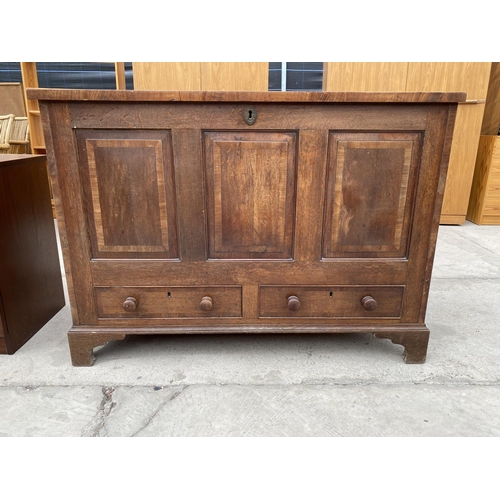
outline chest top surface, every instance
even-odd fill
[[[26,91],[28,99],[66,101],[108,101],[149,102],[153,101],[208,102],[306,102],[315,103],[338,102],[373,102],[386,103],[390,102],[413,103],[440,103],[465,102],[467,93],[461,92],[296,92],[264,92],[232,91],[147,91],[117,90],[91,90],[31,88]]]

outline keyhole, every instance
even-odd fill
[[[333,293],[334,292],[330,291],[330,297],[333,297]]]
[[[171,292],[168,292],[167,295],[168,298],[171,298]]]
[[[253,125],[257,119],[257,111],[252,107],[247,107],[244,109],[243,116],[244,120],[247,125]]]

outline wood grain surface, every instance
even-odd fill
[[[465,102],[466,92],[325,92],[261,92],[239,91],[230,92],[220,91],[156,91],[90,90],[27,88],[27,94],[30,99],[44,100],[85,101],[149,101],[156,102],[160,101],[203,102],[239,102],[243,101],[254,102],[431,102],[449,103],[454,102]]]
[[[476,165],[467,216],[467,219],[478,224],[500,224],[500,139],[498,135],[480,136]]]
[[[0,252],[0,337],[5,338],[0,347],[0,353],[13,354],[44,326],[65,304],[61,271],[46,168],[46,157],[42,155],[0,155],[0,233],[1,237]]]

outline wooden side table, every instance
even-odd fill
[[[23,155],[0,155],[0,354],[13,354],[52,318],[65,304],[61,270],[50,197],[45,155]]]

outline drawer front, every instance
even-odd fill
[[[259,286],[259,317],[265,318],[276,317],[361,318],[400,318],[401,310],[404,286],[310,286],[306,287],[298,286]]]
[[[94,287],[99,318],[191,318],[214,317],[241,317],[241,286],[213,287]]]

